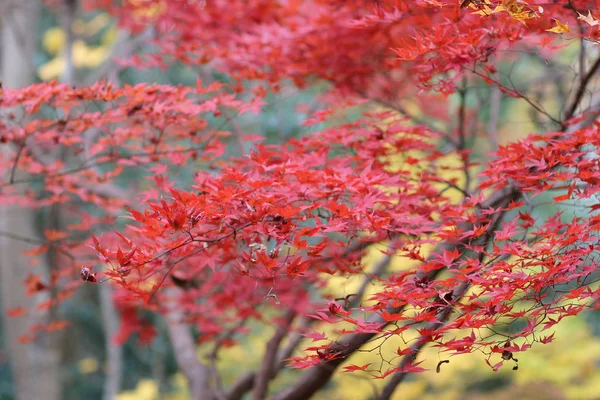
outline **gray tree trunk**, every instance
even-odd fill
[[[32,268],[23,253],[29,246],[25,243],[0,236],[0,293],[3,310],[15,307],[24,307],[30,311],[28,317],[10,318],[3,312],[6,341],[13,373],[16,400],[31,400],[35,399],[60,400],[60,352],[56,342],[56,335],[45,333],[32,342],[24,344],[18,339],[27,333],[30,326],[37,322],[48,323],[51,317],[48,312],[40,312],[36,310],[36,304],[49,297],[49,293],[42,293],[35,297],[28,297],[22,283],[27,275],[31,272],[44,275],[48,273],[48,260],[42,259],[39,266]],[[31,84],[35,75],[35,68],[33,60],[37,37],[40,3],[35,0],[5,3],[1,34],[1,66],[0,75],[4,88],[19,88]],[[0,205],[0,231],[30,238],[36,237],[36,231],[34,227],[34,213],[30,210],[22,207],[18,205]]]

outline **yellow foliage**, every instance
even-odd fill
[[[135,390],[123,392],[116,396],[116,400],[159,400],[159,392],[157,383],[155,381],[148,379],[140,380]]]
[[[105,28],[111,22],[109,14],[105,13],[100,13],[90,20],[86,22],[81,20],[77,20],[73,22],[72,29],[75,34],[79,36],[92,36],[96,34],[101,30]]]
[[[65,68],[65,61],[64,57],[60,56],[51,60],[38,68],[38,75],[42,81],[47,81],[52,80],[57,78],[61,75]]]
[[[86,374],[95,373],[98,369],[98,360],[94,358],[89,357],[87,358],[81,359],[78,364],[79,369],[81,373]]]
[[[92,69],[97,67],[107,59],[111,46],[115,43],[117,35],[117,31],[115,27],[111,27],[102,35],[100,46],[88,46],[85,41],[80,39],[75,41],[72,46],[72,52],[73,66],[76,68],[85,68]],[[66,35],[63,29],[59,27],[55,27],[47,30],[42,37],[42,42],[44,49],[51,55],[56,56],[38,69],[39,78],[45,81],[56,79],[64,72],[65,66],[65,60],[63,52],[66,42]],[[111,21],[108,14],[99,14],[91,20],[87,22],[78,20],[73,23],[73,32],[80,36],[92,36],[109,25]]]
[[[78,40],[73,43],[72,51],[73,63],[76,68],[94,68],[101,64],[106,58],[108,54],[108,46],[88,47],[82,40]]]
[[[89,47],[82,40],[78,40],[73,43],[72,52],[73,66],[76,68],[94,68],[100,65],[107,58],[109,51],[108,46]],[[65,59],[62,55],[56,57],[38,68],[38,74],[41,80],[47,81],[58,78],[63,72],[65,68]]]
[[[107,46],[111,46],[116,42],[117,38],[118,31],[116,27],[110,27],[112,28],[106,30],[102,37],[100,41],[101,41],[102,45]]]
[[[555,19],[555,24],[556,24],[553,28],[549,29],[545,31],[561,34],[562,33],[568,33],[570,32],[570,28],[568,24],[569,23],[563,23],[561,22],[557,19]]]
[[[49,54],[54,55],[58,54],[63,48],[65,44],[66,39],[66,35],[63,29],[59,27],[54,27],[47,30],[43,35],[42,39],[42,43],[43,47]]]

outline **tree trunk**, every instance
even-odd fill
[[[26,317],[10,318],[3,312],[7,347],[13,374],[16,400],[30,400],[34,399],[55,400],[60,399],[60,354],[56,341],[56,335],[45,333],[31,343],[21,343],[20,337],[28,333],[29,328],[35,323],[49,323],[50,313],[36,311],[36,304],[49,297],[48,293],[41,294],[36,297],[28,297],[23,282],[28,273],[47,275],[49,263],[45,258],[35,269],[28,265],[28,261],[22,252],[28,248],[28,244],[6,237],[0,237],[0,293],[4,310],[16,307],[25,307],[29,312]],[[36,28],[39,21],[40,2],[31,0],[12,4],[6,7],[2,27],[1,79],[4,88],[17,88],[27,86],[33,82],[35,71],[33,60],[37,36]],[[7,205],[3,203],[0,207],[0,231],[35,239],[34,212],[17,204]]]

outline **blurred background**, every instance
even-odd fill
[[[150,342],[143,343],[135,336],[121,345],[114,340],[119,324],[109,285],[85,286],[56,310],[69,325],[48,334],[43,342],[24,343],[19,332],[26,331],[30,321],[17,318],[8,311],[20,307],[32,307],[35,300],[27,296],[24,283],[30,266],[24,253],[31,245],[18,237],[35,237],[45,228],[53,226],[53,212],[32,211],[15,205],[3,205],[3,232],[10,231],[13,235],[3,237],[0,249],[0,300],[4,311],[0,327],[0,400],[33,400],[42,392],[44,400],[116,399],[120,400],[187,399],[186,383],[178,368],[162,322],[150,314],[143,316],[156,324],[158,335]],[[194,85],[200,74],[207,85],[211,81],[230,82],[230,77],[209,67],[198,70],[176,62],[165,70],[154,68],[138,69],[114,63],[114,58],[151,50],[151,45],[142,40],[127,42],[113,15],[101,10],[86,11],[75,1],[42,3],[30,0],[15,1],[5,0],[0,4],[1,26],[1,61],[0,76],[4,87],[18,88],[37,82],[56,80],[84,86],[105,77],[119,84],[154,82],[175,85]],[[546,346],[536,346],[521,358],[518,372],[506,367],[494,373],[477,354],[465,355],[443,367],[440,374],[430,372],[413,375],[403,384],[396,399],[413,400],[600,399],[600,311],[591,311],[558,324],[554,343]],[[211,123],[224,129],[261,135],[270,143],[280,143],[309,132],[303,123],[309,113],[321,107],[321,96],[330,87],[325,80],[300,89],[288,81],[282,81],[280,92],[266,95],[267,104],[260,113],[231,118],[215,118]],[[469,145],[480,160],[498,145],[517,140],[530,132],[543,131],[535,116],[517,99],[511,98],[488,86],[480,85],[468,105],[491,104],[476,111],[476,125],[493,129],[494,136],[473,136]],[[260,358],[254,356],[273,332],[269,327],[255,327],[252,335],[243,337],[238,345],[224,350],[219,365],[224,381],[231,382],[250,368],[258,367]],[[499,70],[509,71],[516,86],[525,85],[539,94],[539,101],[550,109],[561,107],[543,71],[549,67],[534,57],[524,57],[497,65]],[[316,399],[368,399],[381,382],[341,373]],[[365,103],[359,107],[339,112],[328,124],[351,120],[364,111],[385,110],[379,103]],[[556,68],[573,69],[579,52],[567,46],[555,57]],[[331,282],[332,291],[343,295],[351,292],[355,281],[337,278]],[[243,154],[251,146],[233,135],[227,151],[232,154]],[[299,375],[295,370],[285,370],[275,382],[275,387],[284,387]],[[555,213],[556,206],[536,208],[538,218]],[[123,187],[134,185],[137,177],[132,173],[119,183]],[[35,268],[48,268],[53,261],[51,256]],[[447,101],[456,106],[460,99],[452,94]],[[181,172],[178,179],[185,182],[190,173]],[[364,262],[375,263],[378,257],[374,255]],[[420,114],[419,105],[413,104],[413,113]],[[311,132],[326,125],[310,126]],[[427,350],[435,360],[436,350]],[[199,354],[206,351],[199,346]]]

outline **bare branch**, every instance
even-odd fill
[[[349,304],[349,308],[354,308],[359,306],[363,299],[365,295],[369,285],[375,277],[379,277],[383,275],[387,270],[391,262],[392,257],[386,254],[375,266],[372,272],[367,274],[364,278],[359,289]]]
[[[9,183],[9,184],[13,184],[15,180],[15,175],[17,166],[20,158],[23,152],[25,145],[24,143],[19,146],[19,147],[12,166],[10,174]]]
[[[498,81],[474,69],[470,69],[471,72],[494,84],[498,86],[498,88],[506,90],[506,91],[515,93],[518,97],[526,102],[541,114],[547,117],[548,119],[563,128],[564,123],[555,117],[551,115],[548,111],[544,109],[542,105],[538,104],[519,91],[513,84],[513,88],[509,88]]]
[[[490,100],[489,109],[489,118],[487,128],[488,137],[491,145],[492,151],[496,151],[499,145],[498,130],[498,124],[500,113],[502,97],[502,94],[500,90],[495,84],[490,87],[490,92],[489,96]]]
[[[290,326],[297,313],[293,310],[287,311],[287,313],[283,322],[277,329],[275,333],[267,344],[260,370],[256,376],[255,383],[255,389],[253,395],[253,400],[260,400],[264,399],[267,392],[269,382],[272,378],[276,369],[277,360],[276,360],[278,348],[279,348],[280,344],[287,334]]]
[[[574,99],[571,105],[565,115],[565,121],[571,119],[575,114],[579,106],[584,95],[588,85],[590,81],[600,67],[600,56],[594,63],[588,72],[582,78]]]
[[[461,88],[458,91],[460,96],[460,100],[458,122],[458,144],[457,149],[462,160],[465,178],[465,184],[463,192],[468,194],[471,180],[469,170],[469,156],[466,150],[466,110],[467,88],[467,78],[463,77]]]
[[[221,377],[218,371],[217,367],[216,362],[218,358],[218,354],[222,346],[226,341],[231,339],[247,322],[247,318],[244,318],[224,335],[218,339],[214,346],[212,351],[207,356],[211,365],[212,375],[213,380],[215,384],[218,399],[223,399],[228,397],[224,395],[223,387]]]

